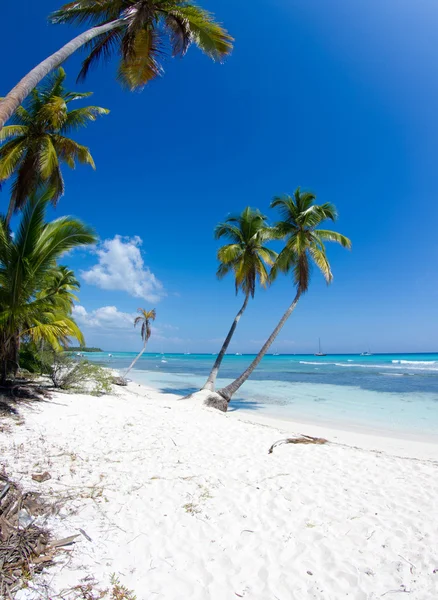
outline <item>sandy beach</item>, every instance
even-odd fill
[[[11,423],[12,430],[0,432],[1,466],[26,489],[41,491],[45,497],[60,500],[63,508],[46,522],[58,538],[81,533],[73,547],[57,556],[57,565],[36,578],[16,598],[77,598],[70,589],[93,578],[97,589],[108,588],[112,573],[141,600],[233,600],[345,599],[364,600],[407,597],[413,600],[430,600],[438,595],[438,518],[438,447],[432,444],[369,436],[283,422],[265,421],[236,412],[223,414],[132,383],[126,388],[116,388],[117,395],[99,397],[54,393],[51,401],[20,407],[23,424]],[[282,445],[267,453],[275,441],[296,434],[323,435],[331,442],[324,445]],[[41,484],[31,480],[31,473],[49,471],[51,479]]]

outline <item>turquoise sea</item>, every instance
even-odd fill
[[[310,355],[268,355],[230,403],[230,410],[249,411],[304,422],[310,422],[396,435],[402,433],[438,441],[438,353],[432,354],[377,354],[370,356],[348,355],[329,355],[321,357]],[[204,382],[215,358],[212,354],[157,354],[144,354],[129,375],[132,380],[149,385],[160,391],[185,395],[200,388]],[[252,359],[253,355],[227,355],[224,360],[217,386],[225,385],[241,373]],[[87,354],[87,358],[122,371],[128,367],[136,353],[113,352]]]

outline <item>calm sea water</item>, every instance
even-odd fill
[[[273,416],[306,422],[321,423],[396,434],[403,432],[438,439],[438,354],[378,354],[370,356],[348,355],[331,355],[320,357],[309,355],[268,355],[236,395],[230,406],[231,410],[256,411]],[[129,376],[132,380],[143,383],[162,391],[184,395],[199,389],[205,381],[215,357],[203,354],[145,354],[136,364]],[[252,359],[252,355],[227,355],[224,360],[217,386],[226,385],[242,372]],[[112,357],[107,353],[87,354],[91,360],[122,370],[130,364],[136,353],[111,352]]]

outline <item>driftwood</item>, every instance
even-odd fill
[[[321,445],[329,442],[327,439],[321,438],[304,435],[299,436],[301,437],[283,439],[276,442],[271,446],[268,452],[269,454],[273,453],[274,447],[284,444],[314,444]]]

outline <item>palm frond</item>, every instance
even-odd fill
[[[328,284],[332,282],[333,277],[330,265],[327,258],[324,246],[321,248],[315,245],[311,245],[309,248],[309,252],[312,257],[313,261],[323,275],[325,279]]]
[[[160,53],[160,48],[159,37],[156,32],[143,29],[136,33],[132,41],[132,49],[129,53],[127,50],[120,63],[118,71],[118,79],[121,84],[131,90],[133,90],[143,86],[153,79],[161,75],[163,71],[158,61],[158,57]]]
[[[184,23],[185,32],[183,46],[188,46],[192,42],[196,44],[203,52],[213,60],[222,61],[225,57],[231,53],[233,46],[233,39],[225,29],[220,24],[216,22],[212,14],[205,10],[195,5],[182,3],[180,4],[175,3],[175,8],[166,10],[166,20],[167,15],[180,22]],[[178,47],[181,47],[181,40],[178,40]],[[182,52],[176,52],[177,55]]]
[[[86,126],[89,121],[94,122],[100,116],[107,115],[110,111],[107,109],[96,106],[89,106],[83,108],[72,110],[67,115],[64,123],[60,131],[64,134],[72,130],[75,130]]]
[[[89,53],[86,59],[83,61],[82,66],[77,78],[78,83],[85,80],[91,68],[98,65],[102,61],[107,61],[111,58],[112,54],[116,53],[121,44],[123,37],[123,32],[119,29],[115,29],[93,39],[90,43],[85,46],[85,49],[89,48]]]
[[[352,245],[351,240],[345,236],[337,232],[326,230],[317,229],[314,232],[321,240],[335,242],[339,244],[345,248],[351,249]]]
[[[88,148],[79,144],[67,137],[57,134],[52,136],[52,140],[60,161],[65,161],[70,166],[74,168],[76,159],[82,164],[88,164],[95,170],[95,164]]]
[[[77,0],[63,5],[59,10],[53,12],[49,18],[50,22],[56,24],[66,23],[76,25],[98,25],[104,22],[110,21],[118,18],[125,2],[122,0]]]
[[[16,170],[25,153],[27,148],[26,140],[24,137],[20,137],[8,142],[0,148],[0,182],[10,178]]]
[[[15,138],[21,136],[26,136],[28,129],[28,127],[24,125],[10,125],[8,126],[4,126],[2,130],[0,130],[0,142],[3,142],[9,138],[13,137]]]
[[[57,169],[59,165],[57,153],[50,136],[46,135],[41,140],[40,150],[38,155],[39,163],[39,171],[41,175],[44,180],[48,180],[52,176],[53,172]]]

